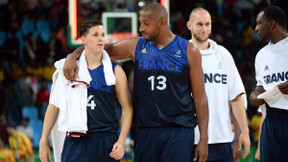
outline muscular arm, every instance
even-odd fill
[[[131,100],[128,88],[127,79],[125,74],[123,70],[120,66],[116,66],[115,69],[116,82],[115,87],[117,96],[122,108],[121,125],[121,131],[118,140],[114,145],[111,153],[109,155],[115,159],[121,159],[123,156],[125,152],[124,151],[126,138],[130,129],[132,121],[132,116],[133,112]]]
[[[133,59],[135,54],[136,47],[139,39],[139,37],[130,37],[132,38],[127,38],[118,42],[114,43],[105,44],[105,49],[110,56],[112,60],[125,59]],[[76,63],[76,61],[80,56],[83,50],[84,50],[84,46],[80,46],[82,47],[77,48],[74,52],[68,55],[65,62],[63,70],[64,72],[64,76],[65,76],[67,80],[75,80],[75,77],[78,77],[78,67]]]
[[[105,49],[108,53],[112,60],[117,60],[130,59],[134,59],[135,52],[136,48],[139,38],[140,37],[130,37],[132,38],[127,38],[118,42],[114,43],[105,44]]]
[[[208,153],[208,132],[207,134],[208,124],[209,115],[208,110],[208,103],[204,85],[204,76],[201,63],[201,55],[198,49],[191,43],[189,43],[187,49],[187,56],[189,63],[189,68],[190,82],[194,101],[196,110],[197,120],[200,132],[200,140],[195,150],[195,158],[199,158],[199,162],[204,161],[206,160]]]
[[[251,92],[250,98],[250,102],[252,105],[253,106],[259,106],[263,104],[264,104],[264,100],[262,99],[258,99],[257,96],[262,93],[266,91],[265,90],[262,86],[257,86],[254,91]]]
[[[47,109],[46,112],[43,125],[42,136],[39,143],[39,155],[42,162],[48,162],[47,157],[48,156],[50,161],[52,160],[52,156],[50,150],[48,146],[48,139],[52,129],[54,129],[53,128],[58,117],[59,111],[59,109],[55,106],[53,104],[49,104]]]
[[[230,100],[230,104],[232,108],[233,115],[234,115],[241,130],[241,133],[239,137],[239,151],[242,147],[242,143],[244,145],[244,149],[245,149],[244,153],[243,158],[247,158],[245,157],[249,154],[250,148],[250,143],[249,132],[246,115],[244,103],[242,98],[241,94],[236,97],[236,98],[231,101]]]

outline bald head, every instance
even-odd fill
[[[168,19],[168,13],[165,7],[162,5],[158,3],[153,3],[145,7],[142,11],[142,13],[147,12],[149,12],[151,15],[152,16],[158,19],[159,19],[163,18]]]
[[[208,48],[207,47],[208,43],[208,39],[211,34],[211,17],[208,11],[203,8],[199,7],[191,11],[190,17],[188,22],[187,23],[187,27],[191,32],[192,38],[192,42],[198,44],[196,45],[201,46],[206,47],[202,49]]]
[[[211,20],[211,17],[209,12],[205,9],[201,7],[196,7],[198,8],[193,9],[190,14],[189,21],[191,22],[197,18],[195,17],[201,15],[202,16],[203,15],[207,17],[207,16],[210,17]]]

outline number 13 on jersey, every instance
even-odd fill
[[[152,76],[148,77],[148,81],[152,82],[151,83],[151,89],[153,92],[155,88],[158,90],[165,90],[166,88],[166,77],[161,75],[159,76]]]

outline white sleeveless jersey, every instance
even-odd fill
[[[263,86],[263,88],[267,91],[271,90],[272,88],[281,83],[287,82],[288,80],[288,37],[286,37],[286,38],[274,44],[270,42],[257,53],[255,60],[255,68],[256,74],[257,86]],[[280,109],[284,109],[288,110],[288,95],[283,95],[283,96],[276,101],[275,101],[273,105],[277,105],[277,107],[273,106]]]
[[[229,101],[235,99],[239,94],[243,94],[244,105],[247,107],[247,101],[244,87],[240,76],[236,67],[233,59],[231,55],[223,46],[217,45],[217,43],[209,39],[210,47],[206,50],[200,50],[202,57],[202,66],[205,78],[205,89],[208,100],[209,110],[208,138],[208,144],[219,143],[225,143],[232,142],[234,137],[231,127],[231,123],[230,106]],[[200,137],[198,125],[195,129],[195,144],[198,144]]]

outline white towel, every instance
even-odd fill
[[[257,96],[257,98],[264,99],[267,104],[271,107],[280,108],[284,108],[286,110],[288,109],[283,107],[283,105],[287,105],[286,106],[288,105],[284,103],[288,103],[288,95],[283,94],[280,90],[277,84],[273,88],[268,91],[264,92]],[[259,109],[260,107],[263,116],[266,117],[266,115],[267,109],[265,104],[261,105],[260,105]]]
[[[87,85],[90,85],[91,78],[88,70],[87,69],[87,65],[84,53],[80,58],[78,62],[79,68],[79,78],[75,81],[69,81],[65,78],[63,74],[63,70],[65,59],[56,62],[55,65],[59,74],[55,86],[54,90],[52,97],[51,102],[61,110],[58,117],[58,130],[65,132],[79,132],[84,133],[88,130],[87,125],[87,113],[86,109],[87,99]]]
[[[112,63],[111,65],[111,60],[108,54],[104,49],[103,52],[103,56],[102,63],[104,67],[104,74],[106,83],[108,86],[115,85],[115,76],[113,72]]]

